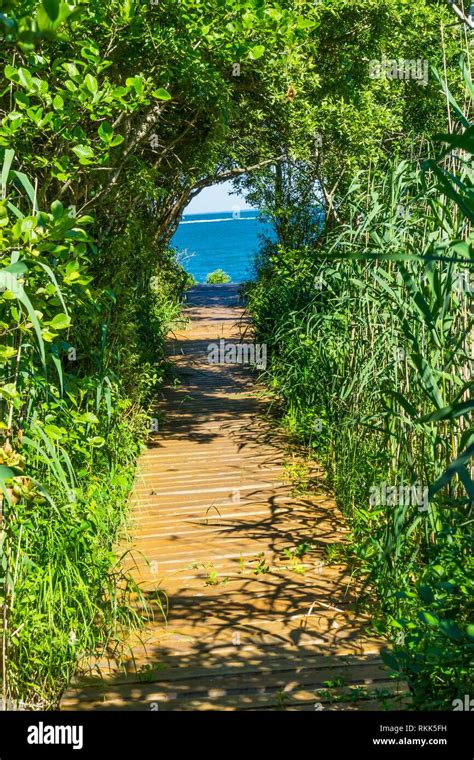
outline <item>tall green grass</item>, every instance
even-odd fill
[[[314,247],[295,250],[269,244],[261,262],[258,282],[250,291],[249,301],[259,339],[268,343],[271,360],[267,377],[288,428],[325,465],[328,481],[351,526],[355,567],[369,582],[379,601],[379,623],[394,645],[385,655],[387,663],[409,681],[415,707],[449,708],[454,698],[469,692],[473,674],[474,627],[472,621],[474,590],[472,553],[474,486],[470,470],[474,445],[472,383],[474,269],[473,264],[473,129],[465,112],[450,98],[460,122],[454,133],[437,137],[436,152],[423,165],[408,160],[390,164],[383,173],[361,172],[338,207],[339,224]],[[380,505],[371,496],[383,483],[394,488],[414,486],[427,490],[425,504],[402,498]],[[467,95],[473,97],[472,83],[463,61]]]

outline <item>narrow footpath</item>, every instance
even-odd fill
[[[124,561],[154,607],[154,617],[134,640],[125,662],[101,661],[89,675],[79,675],[62,699],[61,709],[186,710],[271,710],[400,709],[404,690],[390,677],[379,656],[384,642],[367,632],[369,618],[356,609],[357,585],[343,565],[328,563],[325,545],[343,541],[347,530],[333,499],[322,493],[296,493],[289,479],[291,455],[264,415],[269,405],[249,366],[208,363],[208,345],[220,340],[250,342],[248,323],[234,285],[198,286],[189,291],[186,314],[190,323],[168,341],[178,380],[160,394],[156,407],[165,415],[139,462],[135,488],[132,495],[131,550]],[[165,618],[155,601],[158,588]]]

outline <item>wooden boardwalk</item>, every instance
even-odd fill
[[[155,604],[155,617],[131,643],[131,650],[121,665],[112,660],[95,663],[96,671],[78,677],[62,699],[61,709],[188,710],[241,710],[400,709],[402,696],[378,657],[383,642],[367,632],[368,618],[354,608],[358,589],[343,565],[325,564],[325,544],[344,541],[344,521],[333,500],[325,495],[294,495],[284,467],[289,454],[264,417],[267,403],[254,386],[254,377],[248,366],[208,363],[208,344],[222,340],[238,342],[248,330],[235,286],[196,286],[188,296],[189,326],[169,342],[180,384],[165,390],[157,406],[166,416],[161,431],[152,435],[147,452],[141,456],[132,502],[133,549],[126,562],[150,601],[157,587],[168,595],[166,621]]]

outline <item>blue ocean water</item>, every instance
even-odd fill
[[[258,211],[241,211],[239,219],[234,217],[232,212],[222,212],[203,214],[188,214],[184,216],[170,244],[179,251],[179,259],[186,270],[200,283],[205,282],[207,275],[217,269],[222,269],[231,276],[232,282],[236,283],[252,279],[255,256],[260,246],[260,236],[274,237],[272,225],[259,218]]]

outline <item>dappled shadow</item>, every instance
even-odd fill
[[[401,704],[396,695],[405,693],[389,676],[378,655],[376,642],[367,637],[362,616],[354,617],[354,600],[345,583],[341,585],[337,600],[328,595],[328,581],[324,577],[308,586],[289,582],[287,575],[274,573],[242,579],[232,578],[202,596],[197,585],[193,590],[182,590],[171,597],[167,626],[159,622],[160,610],[156,610],[155,623],[149,623],[141,645],[134,644],[133,655],[125,655],[120,663],[110,660],[108,678],[92,673],[82,678],[80,691],[69,693],[70,706],[81,709],[173,710],[214,709],[399,709]]]
[[[90,664],[89,672],[63,697],[62,709],[206,710],[277,709],[360,709],[397,707],[396,688],[379,659],[380,641],[368,632],[369,618],[361,606],[360,591],[346,566],[328,563],[326,550],[344,543],[346,531],[334,501],[322,492],[297,494],[284,469],[289,440],[271,424],[265,395],[255,393],[255,375],[248,366],[208,364],[206,352],[214,334],[238,341],[249,326],[238,307],[238,288],[232,285],[198,286],[187,293],[189,327],[169,341],[176,381],[159,395],[160,430],[150,436],[147,453],[142,457],[133,494],[133,545],[122,563],[142,589],[135,602],[146,623],[141,635],[123,643],[119,656],[116,648]],[[322,470],[305,465],[304,477],[317,483]]]

